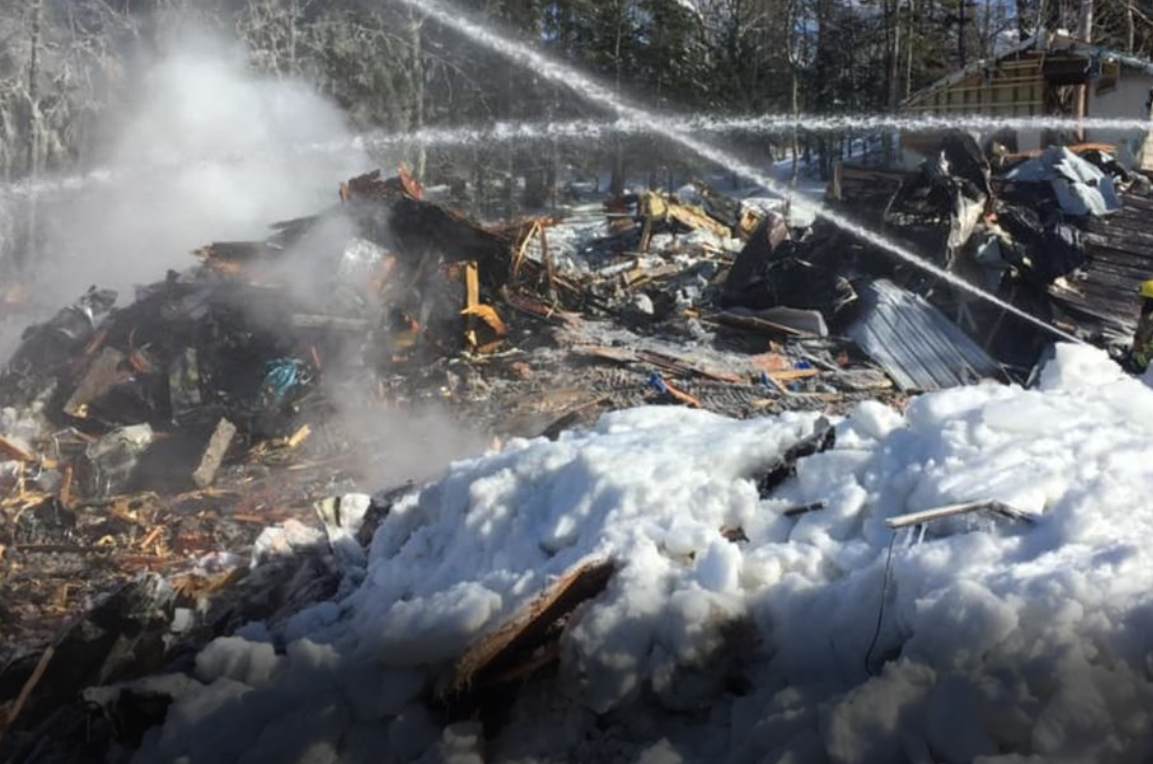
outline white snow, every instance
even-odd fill
[[[252,561],[253,565],[271,558],[288,556],[305,549],[316,546],[324,542],[326,536],[321,531],[307,526],[295,519],[290,519],[281,524],[265,528],[253,544]]]
[[[815,428],[817,414],[738,421],[671,406],[608,414],[593,430],[548,440],[512,441],[502,451],[452,465],[445,477],[397,505],[376,532],[363,584],[310,623],[308,634],[276,635],[281,650],[235,638],[213,642],[196,661],[199,684],[177,698],[163,727],[150,732],[136,761],[436,761],[1027,762],[1148,761],[1153,754],[1153,550],[1153,391],[1095,351],[1061,346],[1035,391],[989,383],[915,398],[903,414],[876,403],[862,404],[838,425],[835,449],[806,459],[769,500],[758,497],[755,480],[774,457]],[[560,672],[546,684],[526,684],[501,734],[481,746],[471,725],[440,730],[425,703],[441,672],[480,635],[502,622],[556,576],[593,555],[613,557],[620,567],[605,592],[583,609],[564,635]],[[892,534],[883,521],[896,514],[978,499],[998,499],[1035,517],[1033,524],[968,515],[897,534],[887,589],[883,582]],[[827,508],[790,519],[782,510],[819,501]],[[728,542],[723,527],[741,527],[749,541]],[[598,730],[595,715],[612,712],[612,727]],[[884,616],[870,653],[883,596]]]

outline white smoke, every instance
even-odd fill
[[[335,201],[338,181],[371,168],[369,158],[352,147],[334,154],[306,150],[315,143],[351,145],[351,134],[339,109],[303,82],[257,75],[247,68],[245,48],[206,33],[181,28],[180,33],[168,36],[159,55],[138,56],[132,68],[127,108],[101,125],[101,133],[111,136],[94,162],[109,174],[109,182],[91,182],[69,198],[46,200],[42,213],[53,217],[37,270],[40,295],[65,303],[92,284],[122,290],[121,305],[131,302],[130,286],[162,278],[166,270],[191,266],[190,250],[212,241],[265,238],[270,222],[312,213]]]
[[[130,68],[126,107],[94,127],[106,137],[91,165],[101,168],[79,184],[61,178],[46,179],[38,214],[50,226],[31,274],[35,306],[6,322],[0,304],[0,364],[8,357],[23,326],[48,317],[80,296],[91,284],[120,291],[120,307],[134,302],[133,286],[161,280],[168,269],[182,270],[195,264],[191,250],[214,241],[264,239],[271,223],[315,213],[337,202],[338,182],[373,168],[376,164],[357,145],[341,111],[303,81],[257,75],[248,68],[245,47],[202,31],[183,27],[167,36],[159,54],[137,56]],[[351,442],[365,444],[362,469],[373,486],[435,476],[450,460],[484,450],[488,438],[454,423],[446,412],[431,406],[418,410],[380,410],[379,404],[360,398],[346,400],[338,393],[336,422]],[[320,226],[285,255],[279,275],[294,298],[315,297],[316,260],[337,257],[356,232],[338,215]],[[364,380],[343,379],[345,387],[364,388]],[[0,193],[0,213],[5,209],[6,196]]]

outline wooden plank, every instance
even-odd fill
[[[0,455],[8,460],[22,462],[31,462],[36,461],[36,456],[35,452],[15,441],[0,434]]]
[[[794,369],[772,372],[768,375],[778,382],[786,382],[818,376],[819,373],[817,369],[810,368],[808,369]]]
[[[541,251],[542,259],[546,274],[550,299],[555,299],[557,285],[559,280],[549,246],[545,228],[539,226],[538,233],[541,243]]]
[[[469,261],[465,263],[466,297],[466,302],[465,309],[471,309],[480,303],[479,291],[479,269],[476,261]]]
[[[746,381],[743,376],[724,369],[720,369],[706,364],[694,362],[691,358],[674,356],[650,350],[641,350],[636,353],[640,360],[679,374],[695,374],[715,381],[733,383],[740,383]]]
[[[703,211],[691,206],[679,204],[670,204],[668,212],[668,217],[693,230],[706,230],[721,238],[726,238],[732,236],[732,229],[713,219]]]
[[[1104,229],[1087,231],[1082,235],[1083,242],[1125,250],[1131,250],[1136,253],[1146,249],[1153,240],[1153,229],[1149,226],[1142,226],[1133,230],[1117,224]]]
[[[1113,215],[1106,218],[1095,218],[1088,224],[1087,231],[1083,236],[1089,241],[1107,244],[1111,242],[1126,243],[1142,246],[1153,240],[1153,226],[1146,217],[1150,214],[1142,210],[1139,214],[1146,218]]]
[[[929,522],[981,511],[990,511],[1010,519],[1032,522],[1033,518],[1029,515],[996,500],[985,500],[951,505],[909,513],[886,519],[886,525],[891,529],[896,530],[911,526],[922,525]]]
[[[1091,244],[1084,249],[1090,260],[1090,265],[1099,260],[1136,269],[1148,268],[1153,262],[1153,257],[1148,256],[1130,249],[1120,248],[1110,245],[1103,245]]]
[[[207,444],[200,461],[192,476],[193,483],[200,489],[206,488],[214,482],[217,473],[237,432],[237,428],[225,418],[221,418]]]
[[[1132,284],[1138,284],[1146,278],[1149,271],[1107,261],[1099,261],[1094,263],[1091,269],[1086,269],[1086,273],[1092,277],[1092,274],[1101,273],[1106,274],[1115,279],[1123,279]]]
[[[808,333],[754,316],[748,316],[730,313],[714,314],[710,319],[710,323],[716,323],[755,332],[800,337],[812,337]]]
[[[129,374],[120,369],[126,357],[120,351],[106,347],[93,361],[76,389],[63,407],[64,413],[77,418],[86,418],[89,404],[106,393],[111,388],[128,378]]]
[[[468,261],[464,263],[465,283],[465,305],[462,312],[466,317],[465,322],[465,338],[467,346],[475,348],[479,343],[476,330],[477,329],[475,311],[480,304],[479,285],[479,269],[476,261]]]
[[[534,220],[531,224],[521,240],[515,251],[510,275],[510,279],[515,282],[517,280],[526,255],[527,249],[540,227],[540,223]]]
[[[1129,193],[1121,193],[1120,198],[1124,207],[1133,207],[1150,211],[1153,211],[1153,198],[1147,197]]]
[[[484,304],[478,304],[467,310],[463,313],[471,318],[478,318],[484,322],[497,336],[502,337],[507,335],[507,327],[496,310],[492,306]]]
[[[603,592],[617,567],[611,560],[597,558],[578,564],[551,583],[531,601],[500,626],[482,637],[457,660],[452,675],[438,693],[442,698],[462,695],[467,691],[480,688],[493,681],[493,675],[519,674],[514,667],[525,660],[531,660],[531,648],[548,641],[548,632],[558,620],[570,614],[581,604]]]
[[[55,647],[50,645],[44,651],[40,657],[32,673],[22,687],[17,697],[10,705],[0,709],[0,739],[2,739],[5,732],[12,726],[23,709],[32,693],[40,682],[55,654]]]

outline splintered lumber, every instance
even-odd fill
[[[415,199],[420,200],[424,199],[424,190],[421,184],[418,182],[405,165],[401,165],[398,169],[397,177],[405,193]]]
[[[793,369],[769,372],[769,375],[778,382],[789,382],[797,380],[815,377],[819,374],[818,370],[813,368],[806,368],[804,369]]]
[[[536,297],[507,289],[502,289],[501,295],[506,304],[520,313],[554,325],[572,327],[579,326],[583,321],[579,314],[560,310],[548,304]]]
[[[350,180],[341,186],[341,196],[351,216],[366,230],[386,231],[391,247],[401,259],[416,263],[430,256],[439,256],[446,262],[476,261],[487,284],[495,288],[507,282],[512,265],[515,230],[491,230],[450,209],[413,195],[411,185],[402,178],[381,180],[379,170]]]
[[[894,530],[912,526],[922,525],[926,523],[951,517],[983,511],[989,511],[1012,520],[1034,521],[1030,515],[996,500],[984,500],[945,506],[896,516],[886,520],[886,525]]]
[[[36,454],[25,446],[0,434],[0,459],[21,462],[31,462],[36,460]]]
[[[477,304],[465,310],[464,315],[481,319],[497,336],[502,337],[507,334],[507,327],[497,312],[492,306],[484,304]]]
[[[0,707],[0,739],[13,724],[23,709],[32,693],[43,677],[45,672],[52,660],[55,653],[55,647],[50,644],[41,655],[31,675],[23,685],[16,699],[8,707]]]
[[[634,291],[639,287],[657,280],[680,274],[684,270],[682,266],[674,264],[666,264],[651,268],[635,267],[621,276],[626,288]]]
[[[732,228],[711,217],[703,210],[695,206],[679,203],[654,192],[648,192],[640,199],[640,211],[651,231],[651,221],[673,221],[691,230],[705,230],[721,238],[726,238],[732,235]]]
[[[125,380],[129,375],[121,369],[127,356],[117,350],[105,347],[91,364],[78,386],[63,407],[63,411],[70,416],[78,418],[86,418],[88,405],[108,392],[111,388]]]
[[[282,249],[270,243],[261,241],[234,241],[230,242],[216,242],[194,250],[193,254],[196,258],[209,265],[230,263],[237,264],[257,260],[263,257],[284,254]]]
[[[715,220],[702,211],[692,206],[679,204],[670,204],[667,215],[671,219],[693,230],[706,230],[719,237],[726,238],[732,235],[731,228]]]
[[[561,638],[558,623],[566,620],[578,606],[603,592],[617,567],[611,560],[595,559],[579,564],[562,575],[507,621],[480,639],[456,663],[452,676],[439,694],[443,698],[459,696],[471,690],[491,685],[502,677],[524,675],[518,668],[528,664],[538,668],[541,648],[548,655],[556,652],[550,648]]]
[[[574,354],[587,355],[599,359],[622,364],[636,363],[640,360],[635,350],[629,348],[598,345],[591,345],[587,346],[576,346],[572,348]]]
[[[732,383],[740,383],[745,380],[741,375],[705,364],[695,362],[689,358],[672,356],[667,354],[648,350],[641,350],[636,354],[640,360],[654,365],[673,373],[684,375],[694,374],[714,381]]]
[[[786,335],[786,336],[807,337],[814,336],[806,332],[752,315],[727,311],[712,316],[710,322],[758,333]]]
[[[739,238],[746,240],[750,238],[760,226],[764,218],[764,214],[755,208],[747,207],[741,211],[736,227],[734,231]]]
[[[516,246],[510,273],[510,281],[516,281],[517,280],[529,246],[534,238],[540,230],[541,223],[537,220],[532,220],[528,224],[523,234],[518,234],[517,241],[519,242]]]
[[[207,488],[214,480],[217,473],[237,432],[237,427],[223,417],[218,423],[192,476],[193,483],[201,489]]]
[[[681,376],[696,375],[713,381],[737,384],[746,381],[743,376],[725,369],[694,361],[686,357],[678,357],[651,350],[635,350],[627,348],[597,345],[574,346],[573,351],[578,354],[625,365],[643,363],[651,364],[667,372]]]
[[[663,392],[674,400],[691,408],[703,408],[701,401],[687,392],[682,390],[665,380],[661,378],[660,385]]]
[[[739,221],[740,206],[739,202],[718,192],[705,182],[699,179],[695,179],[692,184],[695,188],[702,202],[701,206],[710,217],[731,229],[735,229]]]

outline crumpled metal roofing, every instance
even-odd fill
[[[1113,177],[1061,145],[1047,149],[1041,155],[1028,160],[1008,171],[1004,176],[1007,180],[1025,182],[1050,182],[1059,205],[1064,212],[1073,216],[1100,216],[1113,213],[1121,208]]]
[[[1000,367],[982,348],[938,310],[924,299],[885,279],[879,279],[864,285],[857,285],[862,310],[845,333],[905,391],[932,391],[976,382],[982,379],[1002,376]]]

